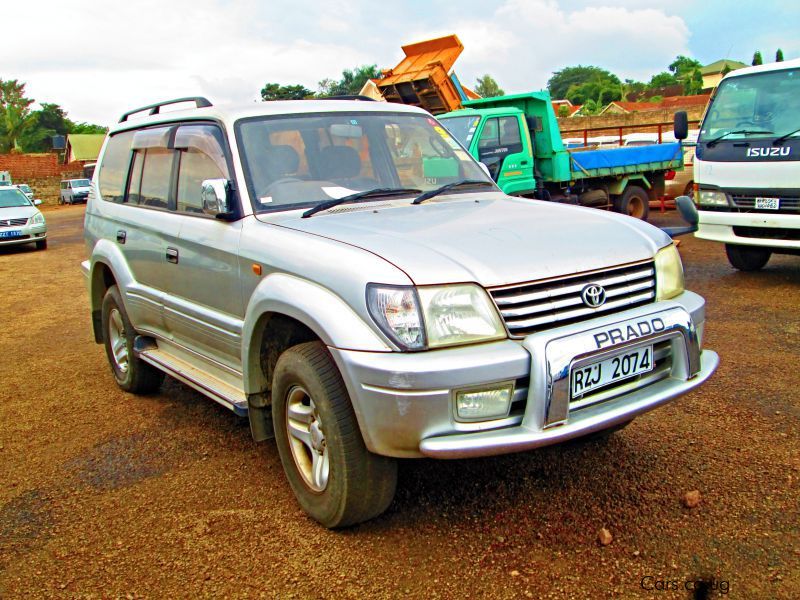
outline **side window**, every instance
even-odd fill
[[[520,130],[517,118],[513,117],[502,117],[500,120],[500,133],[499,140],[501,146],[520,146],[521,144]]]
[[[169,208],[169,195],[172,171],[175,152],[166,148],[158,147],[152,147],[144,150],[143,162],[138,204],[149,207],[165,209]]]
[[[128,189],[127,200],[128,203],[137,205],[141,203],[141,185],[142,169],[144,162],[145,151],[141,150],[142,151],[135,151],[131,171],[130,181]]]
[[[213,179],[230,179],[225,156],[222,133],[218,127],[210,125],[192,125],[179,127],[175,141],[175,146],[180,155],[177,196],[177,210],[181,212],[196,213],[203,213],[203,203],[201,191],[202,180]]]
[[[500,146],[499,134],[498,118],[491,118],[485,122],[479,141],[479,149],[490,148],[494,148]]]
[[[129,166],[133,132],[128,131],[114,135],[109,140],[101,163],[99,177],[99,191],[103,200],[119,203],[123,202]],[[62,182],[62,189],[67,189],[67,182]]]

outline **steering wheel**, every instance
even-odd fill
[[[738,122],[734,127],[738,128],[742,126],[750,126],[759,127],[761,126],[757,123],[751,120],[745,120]]]

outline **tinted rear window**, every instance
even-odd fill
[[[109,139],[102,161],[99,176],[99,190],[102,198],[107,201],[122,203],[124,197],[130,160],[133,132],[127,131],[115,135]]]

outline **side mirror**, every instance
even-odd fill
[[[225,179],[210,179],[202,181],[201,186],[202,208],[204,214],[215,216],[230,213],[230,182]]]
[[[39,199],[34,199],[33,202],[34,206],[38,206],[42,204],[42,201]]]
[[[678,140],[683,140],[687,138],[688,134],[688,116],[686,111],[679,111],[674,114],[674,137]]]
[[[661,228],[671,237],[696,232],[698,228],[699,216],[694,203],[690,197],[686,196],[680,196],[676,198],[676,205],[681,216],[688,224],[688,227],[667,227]]]

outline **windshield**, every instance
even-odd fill
[[[800,69],[787,69],[783,70],[733,77],[723,80],[718,88],[710,105],[697,142],[704,143],[724,135],[726,140],[734,140],[746,137],[779,137],[800,128]]]
[[[0,208],[5,208],[29,206],[32,204],[26,195],[19,190],[14,188],[8,189],[0,189]]]
[[[89,187],[91,182],[87,179],[79,179],[77,180],[72,180],[71,183],[71,187],[73,188],[84,187]]]
[[[467,179],[489,180],[483,171],[436,120],[427,115],[369,112],[333,113],[251,118],[238,121],[236,130],[248,187],[256,212],[304,208],[333,199],[376,188],[413,188],[424,192],[445,184]]]
[[[464,147],[468,148],[475,133],[478,124],[480,120],[480,116],[463,116],[459,117],[452,117],[440,120],[447,129]]]
[[[21,184],[18,186],[23,192],[27,193],[31,193],[32,190],[31,189],[27,184]]]

